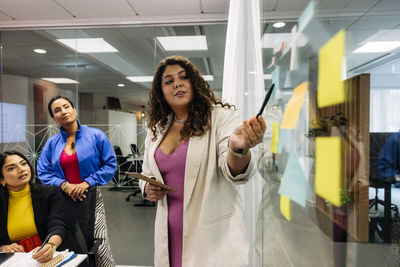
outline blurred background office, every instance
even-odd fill
[[[256,151],[260,171],[250,184],[241,188],[250,242],[249,266],[388,266],[397,264],[400,221],[397,207],[400,203],[400,189],[393,187],[391,182],[382,183],[376,169],[379,156],[388,135],[400,130],[400,26],[399,22],[400,2],[393,0],[340,0],[336,1],[280,0],[189,0],[183,1],[93,0],[81,1],[59,0],[22,1],[2,0],[0,4],[0,114],[0,150],[18,149],[35,164],[47,139],[58,131],[47,111],[47,103],[54,95],[63,94],[75,103],[81,124],[99,128],[107,134],[117,156],[118,168],[111,182],[102,188],[112,251],[117,265],[153,266],[155,206],[140,198],[137,181],[126,175],[126,171],[141,171],[146,129],[147,103],[154,69],[162,58],[176,54],[187,57],[198,67],[217,95],[223,97],[239,107],[244,118],[249,117],[252,109],[274,81],[275,92],[264,114],[270,123],[264,142]],[[331,131],[332,126],[342,128],[341,137],[357,154],[343,172],[341,191],[345,199],[336,205],[316,193],[314,187],[316,153],[314,145],[316,137],[338,136]],[[353,94],[344,105],[333,105],[325,110],[316,104],[321,48],[342,29],[345,33],[342,70],[347,90]],[[290,202],[292,220],[288,221],[281,212],[280,182],[294,152],[310,164],[304,169],[304,206],[295,201]],[[273,135],[273,122],[279,122],[296,88],[304,81],[308,82],[308,88],[293,135],[280,152],[273,153],[269,149]],[[311,255],[315,254],[315,245],[303,241],[308,236],[319,245],[320,257],[312,260]],[[242,76],[243,86],[231,87],[226,85]],[[272,242],[276,246],[273,254],[269,248]],[[301,253],[295,250],[301,246]]]

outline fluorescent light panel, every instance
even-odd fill
[[[262,44],[263,48],[280,48],[282,44],[282,42],[285,43],[285,46],[289,46],[292,40],[292,34],[290,33],[267,33],[263,35]],[[301,32],[296,40],[296,46],[298,47],[302,47],[306,45],[307,43],[307,39]]]
[[[204,50],[208,50],[206,36],[202,35],[200,36],[176,36],[160,37],[156,37],[156,38],[161,45],[164,50],[167,51],[187,51]]]
[[[153,80],[153,76],[127,76],[126,78],[131,81],[134,82],[152,82]],[[202,75],[204,79],[204,80],[208,81],[212,81],[214,80],[213,75]]]
[[[53,83],[60,84],[76,84],[80,83],[78,81],[67,78],[42,78],[40,79],[45,80]]]
[[[78,39],[55,39],[59,42],[80,53],[95,53],[114,52],[118,52],[118,50],[116,49],[108,43],[102,38],[80,38]]]
[[[400,47],[400,41],[378,41],[376,42],[368,42],[352,52],[355,53],[378,53],[387,52],[392,50],[398,47]]]

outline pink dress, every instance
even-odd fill
[[[167,192],[168,214],[168,224],[169,246],[169,251],[170,267],[182,267],[182,252],[183,212],[184,184],[186,159],[188,144],[188,140],[179,146],[172,154],[168,155],[162,152],[160,148],[157,148],[155,155],[156,162],[166,185],[170,186],[178,190],[178,192]]]

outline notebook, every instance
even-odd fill
[[[1,266],[4,267],[19,267],[23,266],[26,267],[54,267],[61,266],[75,257],[76,257],[76,254],[67,250],[60,252],[56,251],[53,257],[53,259],[46,263],[40,263],[38,262],[34,259],[32,257],[33,252],[25,253],[15,253],[13,257],[8,260],[8,261],[3,263]]]

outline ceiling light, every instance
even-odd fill
[[[122,83],[120,83],[116,85],[119,87],[124,87],[126,85]]]
[[[400,47],[400,41],[380,41],[378,42],[368,42],[352,52],[355,53],[378,53],[387,52],[392,50],[398,47]]]
[[[161,44],[162,48],[166,51],[185,51],[204,50],[208,50],[206,36],[171,36],[167,37],[156,37],[157,41]]]
[[[47,51],[43,49],[34,49],[33,51],[36,53],[40,54],[44,54],[48,52]]]
[[[80,83],[78,81],[67,78],[42,78],[40,79],[45,80],[53,83],[60,84],[76,84]]]
[[[134,82],[152,82],[153,80],[153,76],[127,76],[126,78],[131,81]],[[213,75],[202,75],[203,79],[207,81],[212,81],[214,80]]]
[[[131,81],[134,82],[152,82],[153,80],[153,76],[127,76],[126,78]]]
[[[113,52],[118,52],[118,50],[116,49],[108,43],[102,38],[80,38],[78,39],[55,39],[59,42],[80,53],[92,53]]]
[[[203,79],[206,81],[213,81],[214,80],[213,75],[202,75]]]
[[[273,27],[277,28],[281,28],[285,26],[287,24],[284,22],[277,22],[273,24]]]

